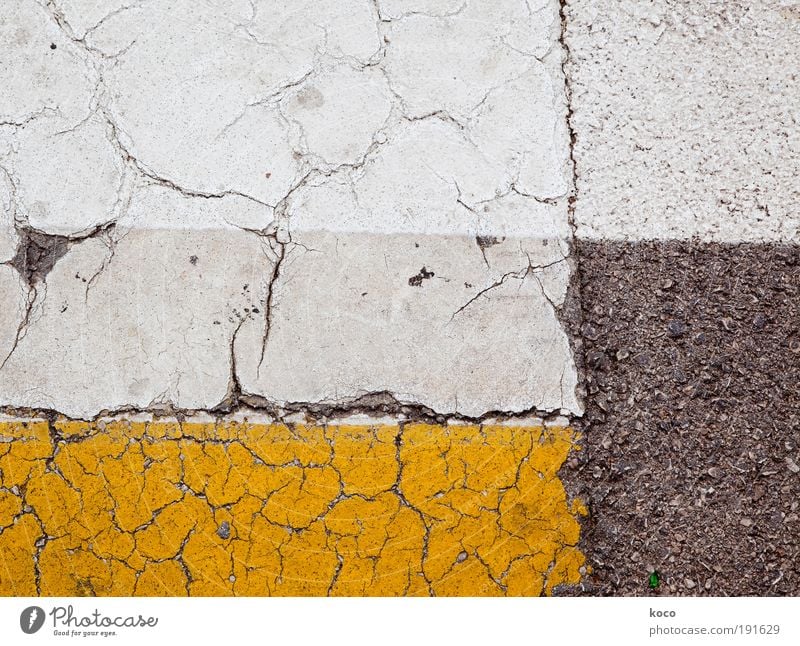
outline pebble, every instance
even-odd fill
[[[593,350],[588,353],[587,358],[587,362],[589,366],[595,369],[601,370],[606,368],[608,364],[608,360],[604,352],[597,350]]]
[[[690,578],[686,578],[684,583],[685,583],[686,588],[691,590],[692,589],[696,587],[696,583],[691,579]]]
[[[672,338],[678,338],[682,336],[686,333],[687,329],[686,325],[682,320],[674,319],[668,323],[667,330],[668,335]]]
[[[800,473],[800,466],[798,466],[792,458],[786,456],[785,460],[787,464],[789,470],[793,473]]]
[[[743,518],[740,522],[741,525],[745,527],[750,527],[753,523],[752,519],[747,518]]]
[[[221,538],[225,540],[230,537],[230,525],[228,521],[223,521],[218,528],[216,534]]]

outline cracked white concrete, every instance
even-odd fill
[[[477,417],[493,411],[580,413],[575,366],[562,314],[571,274],[567,201],[571,186],[558,3],[548,0],[430,2],[426,0],[353,0],[118,2],[20,0],[0,23],[0,84],[9,89],[0,98],[0,294],[7,305],[0,320],[0,406],[53,409],[81,418],[116,409],[209,409],[244,394],[274,405],[344,401],[366,393],[388,392],[401,402],[426,406],[440,413]]]
[[[800,83],[796,74],[800,63],[800,3],[793,0],[567,0],[565,40],[573,61],[567,66],[572,98],[577,188],[575,219],[578,237],[594,239],[698,239],[728,242],[747,241],[800,241]]]

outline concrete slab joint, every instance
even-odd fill
[[[477,420],[493,415],[580,415],[576,365],[562,309],[569,306],[572,268],[569,208],[572,180],[559,3],[554,1],[300,0],[296,2],[108,2],[29,0],[12,5],[0,25],[0,201],[0,294],[7,305],[0,314],[0,407],[45,410],[90,420],[103,412],[229,410],[242,403],[275,411],[310,409],[399,410],[405,405],[426,415]]]

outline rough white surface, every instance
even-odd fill
[[[0,23],[0,83],[11,90],[0,93],[0,291],[6,305],[0,322],[0,406],[47,408],[82,417],[122,408],[211,409],[240,391],[275,404],[342,401],[381,391],[445,414],[480,416],[487,412],[532,410],[579,413],[576,369],[558,309],[565,303],[571,272],[567,207],[570,178],[557,1],[433,2],[426,0],[312,0],[117,2],[20,0]],[[30,246],[26,273],[18,246],[30,239],[53,243],[46,257]]]
[[[722,241],[800,241],[800,49],[800,2],[789,0],[567,0],[566,42],[574,62],[567,67],[574,109],[572,124],[576,135],[577,191],[575,218],[579,237],[613,239],[678,239],[694,237]]]

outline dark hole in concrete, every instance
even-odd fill
[[[45,234],[28,229],[22,229],[16,254],[10,263],[26,281],[28,285],[32,286],[39,282],[43,282],[58,260],[66,254],[70,245],[70,239],[64,236]]]
[[[57,49],[57,47],[55,43],[51,43],[50,45],[50,49],[53,50]]]
[[[418,287],[422,285],[423,280],[429,279],[435,276],[434,271],[428,271],[424,265],[418,274],[409,278],[408,283],[411,286]]]
[[[487,248],[501,243],[504,239],[499,238],[492,236],[476,236],[476,243],[482,250]]]

